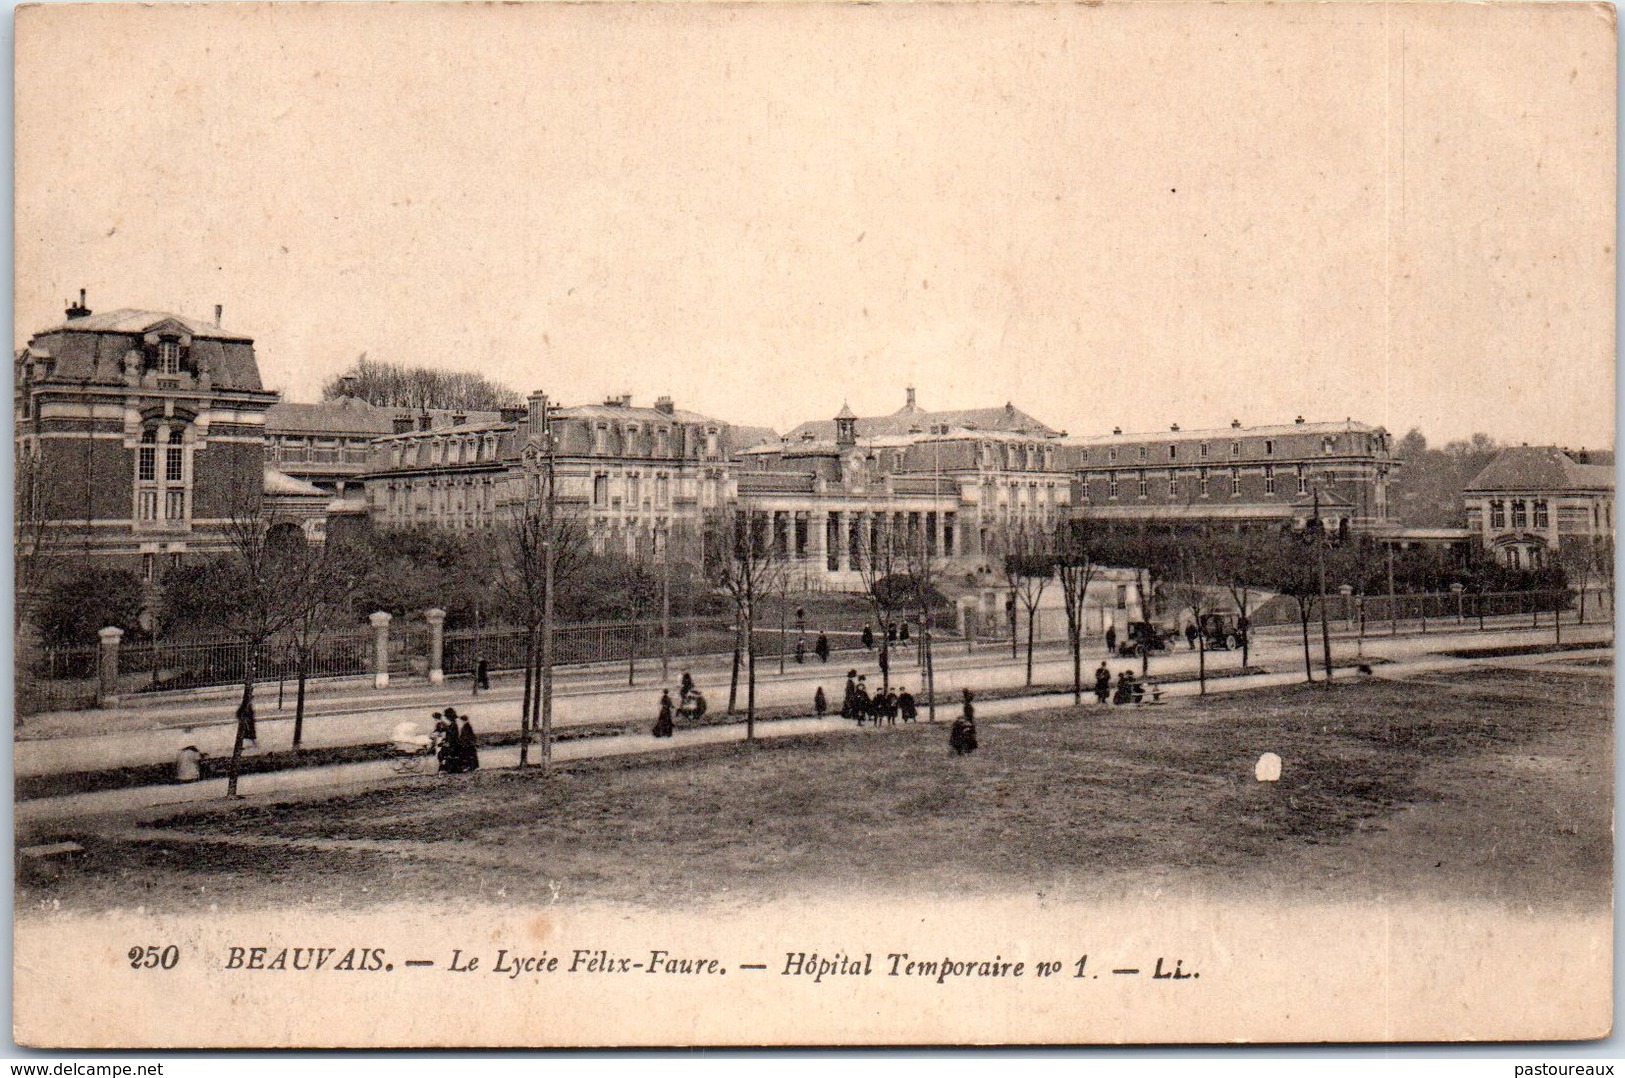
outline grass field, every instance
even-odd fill
[[[114,828],[71,835],[86,848],[77,866],[52,874],[19,873],[18,909],[144,907],[147,911],[309,905],[323,909],[363,908],[380,901],[518,900],[530,895],[654,906],[737,905],[782,898],[901,899],[1029,893],[1073,901],[1161,894],[1298,898],[1445,897],[1510,907],[1607,909],[1611,872],[1611,680],[1572,673],[1466,668],[1406,683],[1375,681],[1236,693],[1152,709],[1065,708],[981,722],[982,751],[962,759],[948,753],[945,727],[923,725],[684,750],[657,757],[577,763],[552,778],[510,772],[414,781],[357,794],[291,803],[223,805],[153,822],[145,838]],[[1286,762],[1280,783],[1257,783],[1253,763],[1268,750]]]

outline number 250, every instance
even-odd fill
[[[149,969],[160,968],[166,970],[174,968],[180,959],[177,945],[169,945],[162,948],[155,946],[133,947],[128,951],[131,969]]]

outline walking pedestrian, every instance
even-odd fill
[[[905,723],[911,723],[917,721],[917,705],[914,697],[905,687],[900,689],[897,700],[899,715]]]
[[[695,683],[689,671],[685,670],[681,674],[679,698],[685,698],[693,692]]]
[[[236,712],[236,718],[242,730],[243,746],[245,751],[257,750],[257,734],[254,708],[250,698],[245,694]]]
[[[489,691],[490,687],[489,674],[489,666],[486,658],[481,658],[477,661],[476,668],[476,685],[479,690]]]
[[[818,717],[822,717],[826,714],[827,708],[827,700],[822,686],[818,686],[815,691],[814,702],[815,713]]]
[[[859,676],[854,692],[852,709],[859,726],[863,725],[870,714],[872,702],[866,687],[864,676]]]
[[[821,630],[819,633],[814,646],[814,651],[821,663],[827,663],[829,658],[830,648],[828,638],[825,632]]]
[[[674,710],[673,703],[668,690],[663,690],[659,706],[658,716],[652,732],[655,738],[669,738],[673,736],[674,728],[673,714]]]
[[[1105,633],[1105,642],[1108,655],[1116,655],[1117,635],[1114,624],[1108,626]]]
[[[1188,645],[1188,650],[1196,650],[1196,642],[1199,631],[1195,623],[1188,623],[1185,629],[1185,634]]]
[[[899,627],[898,634],[898,638],[900,642],[908,642],[910,638],[910,630],[909,623],[906,619]]]
[[[840,714],[844,718],[853,718],[856,695],[856,680],[857,676],[855,670],[848,670],[847,679],[843,698],[843,702]]]
[[[870,625],[865,624],[862,630],[861,637],[861,641],[864,648],[872,651],[875,641],[874,633]]]
[[[1099,704],[1106,705],[1111,693],[1111,676],[1107,663],[1103,661],[1094,673],[1094,694]]]
[[[806,657],[806,644],[804,638],[798,638],[795,647],[795,661],[799,664],[804,664]]]
[[[468,718],[464,716],[461,721],[461,727],[459,740],[461,760],[461,770],[467,772],[478,770],[480,765],[477,744],[477,738]]]
[[[975,751],[978,747],[971,690],[963,689],[962,715],[952,724],[949,741],[950,747],[956,755],[964,755]]]

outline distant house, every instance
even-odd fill
[[[1463,491],[1469,529],[1500,562],[1514,568],[1538,568],[1568,545],[1611,536],[1615,480],[1611,453],[1570,452],[1555,446],[1524,446],[1504,448]]]

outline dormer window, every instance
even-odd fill
[[[176,375],[181,373],[181,346],[179,340],[169,339],[161,339],[157,347],[156,368],[158,373],[166,375]]]

